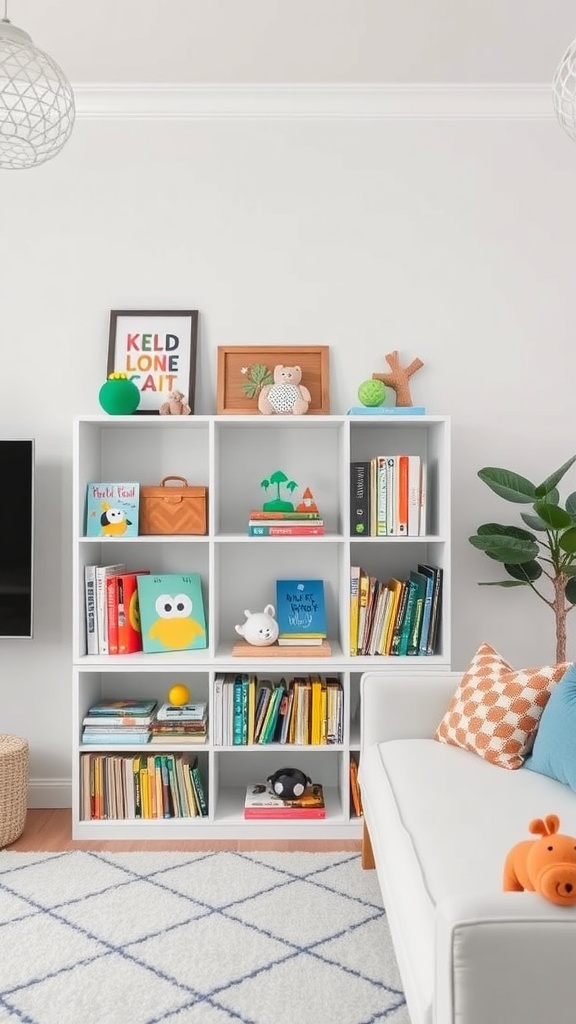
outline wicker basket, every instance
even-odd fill
[[[0,849],[16,841],[24,830],[27,810],[29,749],[27,740],[13,735],[0,734]]]

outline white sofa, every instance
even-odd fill
[[[412,1024],[576,1024],[576,908],[558,907],[534,892],[502,892],[502,872],[506,853],[517,841],[530,838],[528,821],[554,813],[560,817],[561,831],[576,836],[576,793],[557,781],[524,768],[511,771],[490,764],[474,753],[438,742],[432,738],[462,674],[397,675],[371,670],[361,678],[361,753],[359,775],[365,819],[363,865],[376,868]]]

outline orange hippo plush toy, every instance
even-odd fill
[[[562,906],[576,906],[576,837],[558,833],[560,822],[558,816],[551,814],[544,819],[533,819],[529,825],[529,831],[541,837],[537,840],[525,840],[518,843],[509,851],[505,861],[503,877],[503,891],[534,891],[556,904]]]

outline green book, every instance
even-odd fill
[[[406,583],[407,594],[406,609],[402,626],[398,648],[398,655],[406,655],[408,652],[408,646],[410,638],[413,618],[416,606],[417,590],[416,582],[410,578]]]
[[[422,573],[415,570],[410,570],[410,580],[416,585],[416,592],[415,605],[410,626],[410,632],[408,641],[407,654],[413,656],[419,654],[419,643],[422,624],[424,607],[427,589],[427,577]]]

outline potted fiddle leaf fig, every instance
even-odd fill
[[[556,664],[566,661],[566,615],[576,605],[576,492],[571,493],[562,506],[557,485],[576,460],[576,454],[537,486],[521,475],[503,468],[486,467],[478,471],[479,478],[495,493],[507,502],[532,506],[530,510],[519,512],[526,529],[519,526],[489,523],[479,526],[475,535],[468,538],[471,544],[492,559],[503,564],[508,578],[500,581],[481,583],[480,586],[529,587],[554,612],[556,639]]]

